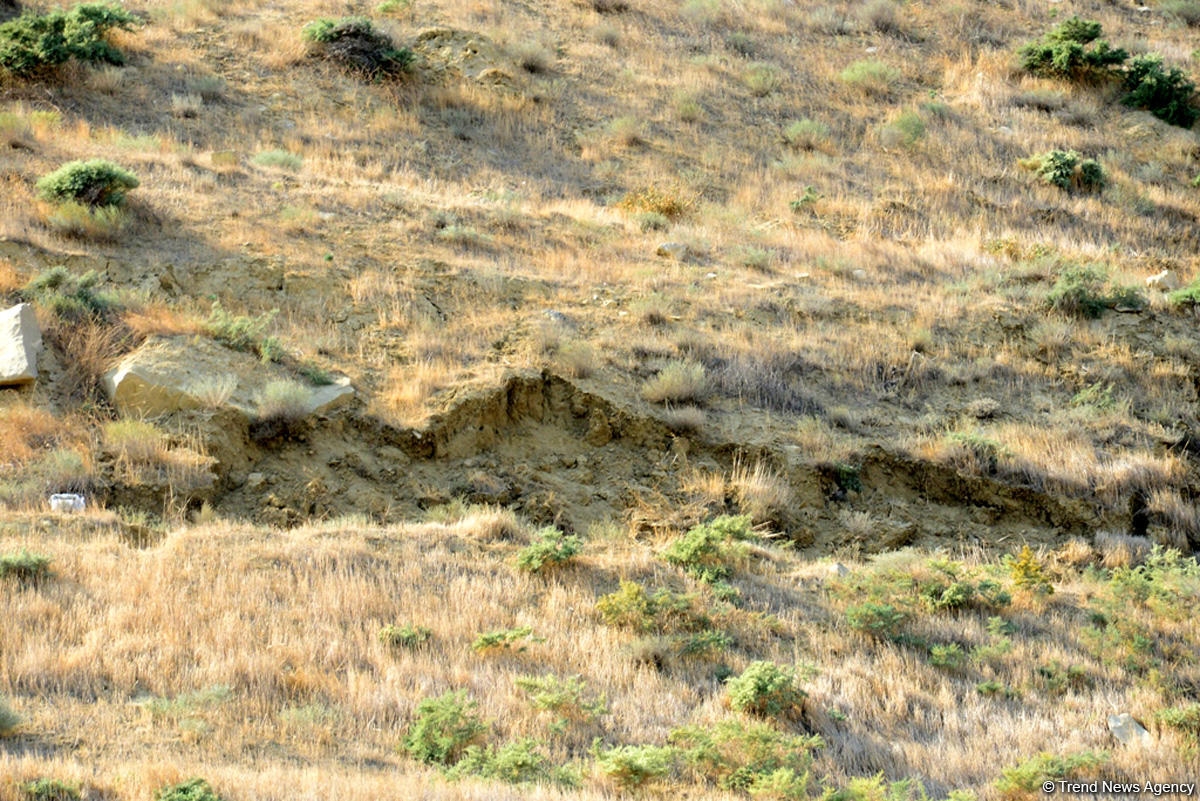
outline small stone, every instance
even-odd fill
[[[1149,732],[1128,713],[1108,716],[1108,726],[1114,737],[1123,745],[1150,746],[1154,740]]]
[[[852,271],[851,275],[854,280],[860,282],[866,282],[868,278],[868,275],[866,271],[861,269],[857,269]]]
[[[253,472],[248,475],[246,479],[245,486],[247,489],[254,490],[261,488],[266,482],[266,478],[264,474],[260,472]]]
[[[1165,292],[1174,291],[1180,288],[1180,284],[1179,279],[1173,271],[1168,268],[1158,273],[1145,279],[1145,284],[1148,289],[1157,289]]]
[[[656,250],[656,255],[677,260],[683,260],[686,256],[688,252],[688,248],[686,244],[678,242],[664,242],[659,244]]]
[[[72,513],[84,511],[86,503],[83,495],[71,493],[52,494],[49,498],[49,505],[52,511],[63,513]]]

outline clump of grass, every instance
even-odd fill
[[[738,510],[755,523],[780,523],[787,516],[792,500],[792,490],[786,479],[763,462],[756,462],[752,467],[739,461],[735,466],[730,479],[730,485]]]
[[[78,801],[81,797],[81,789],[79,784],[66,782],[58,779],[44,777],[21,785],[21,789],[29,801]]]
[[[754,97],[764,97],[776,91],[783,85],[783,74],[779,67],[773,64],[764,62],[756,62],[749,65],[743,75],[743,81]]]
[[[839,75],[840,80],[846,85],[857,89],[870,97],[885,97],[891,94],[901,76],[900,71],[878,60],[867,59],[854,62],[845,68]]]
[[[27,283],[21,291],[22,297],[50,310],[58,321],[66,323],[80,323],[86,321],[108,321],[122,306],[116,293],[99,291],[100,275],[94,271],[88,271],[78,276],[74,275],[65,266],[57,266],[43,272]]]
[[[668,190],[656,187],[647,187],[626,194],[617,204],[617,208],[633,214],[648,213],[660,215],[672,221],[677,220],[686,215],[692,210],[694,203],[677,189]]]
[[[258,152],[252,159],[252,163],[261,166],[285,170],[291,172],[296,172],[303,166],[303,160],[301,156],[279,149]]]
[[[382,627],[378,634],[378,641],[385,646],[392,648],[414,648],[429,641],[432,636],[432,631],[428,627],[411,624],[396,625],[389,624]]]
[[[270,381],[262,388],[257,397],[256,418],[261,422],[293,423],[308,416],[311,399],[311,391],[302,384],[288,379]]]
[[[689,361],[673,361],[666,366],[652,379],[645,384],[642,391],[642,398],[653,403],[700,403],[708,396],[710,385],[706,371],[701,363]]]
[[[94,208],[85,204],[70,201],[51,206],[45,215],[45,222],[52,230],[64,236],[97,241],[113,241],[119,238],[128,226],[130,221],[130,215],[125,209],[114,206],[102,206]]]
[[[204,326],[205,332],[214,339],[236,350],[255,352],[265,361],[279,361],[284,355],[282,346],[278,339],[265,334],[279,312],[276,308],[257,317],[231,314],[222,307],[219,301],[214,301],[210,314]]]
[[[201,778],[194,778],[178,784],[166,786],[158,790],[155,795],[155,801],[223,801],[207,781]]]
[[[886,147],[892,148],[896,147],[911,148],[926,135],[926,124],[919,114],[913,111],[904,111],[882,128],[880,135],[881,142]]]
[[[535,635],[531,627],[524,626],[505,629],[495,630],[481,634],[472,642],[471,647],[474,652],[485,654],[513,651],[520,652],[525,650],[530,642],[539,642],[543,639]]]
[[[1015,798],[1042,792],[1043,783],[1066,779],[1073,779],[1086,775],[1108,760],[1108,755],[1104,752],[1085,751],[1080,753],[1064,756],[1047,753],[1042,753],[1015,766],[1003,769],[1001,778],[996,783],[997,789],[1007,798]]]
[[[790,123],[785,127],[782,136],[784,143],[796,150],[810,151],[823,149],[829,145],[831,132],[828,125],[822,122],[808,118],[804,118]]]
[[[48,578],[51,574],[50,569],[51,558],[46,555],[31,552],[24,548],[20,550],[0,555],[0,579],[11,579],[21,583],[32,584]]]

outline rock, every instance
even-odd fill
[[[266,478],[264,474],[260,472],[252,472],[246,477],[245,488],[249,490],[257,490],[266,484]]]
[[[1159,273],[1149,277],[1145,280],[1145,284],[1148,289],[1156,289],[1166,292],[1174,291],[1180,288],[1180,281],[1174,272],[1168,268]]]
[[[1122,744],[1128,746],[1148,746],[1152,744],[1153,739],[1149,732],[1142,726],[1128,713],[1123,713],[1118,715],[1112,715],[1107,718],[1108,726],[1114,737]]]
[[[42,338],[33,307],[29,304],[23,302],[0,313],[0,386],[16,385],[32,383],[37,377],[37,359],[42,347]]]
[[[52,494],[49,498],[49,505],[52,511],[66,513],[80,512],[84,511],[86,503],[83,495],[71,493]]]
[[[309,414],[322,414],[332,410],[350,401],[356,395],[348,377],[343,377],[334,381],[334,383],[314,388],[307,405]]]
[[[866,282],[868,279],[868,275],[866,271],[861,269],[856,269],[852,271],[851,275],[853,279],[858,282]]]
[[[677,260],[683,260],[686,256],[688,252],[688,248],[686,244],[678,242],[662,242],[656,249],[656,255]]]

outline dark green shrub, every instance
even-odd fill
[[[471,744],[487,731],[487,727],[475,712],[477,703],[467,699],[465,691],[450,691],[438,697],[425,699],[418,704],[413,722],[402,744],[402,748],[412,757],[422,762],[446,766],[455,764]]]
[[[673,769],[676,753],[674,748],[645,745],[639,746],[625,745],[606,750],[597,750],[595,755],[597,766],[601,772],[613,780],[624,789],[632,789],[644,786],[655,779],[665,776]]]
[[[156,801],[223,801],[203,778],[194,778],[179,784],[168,786],[160,789],[155,796]]]
[[[520,552],[517,558],[517,566],[524,571],[535,573],[547,568],[562,565],[578,554],[582,547],[582,542],[579,537],[565,534],[554,527],[546,527],[536,532],[534,542]]]
[[[905,613],[888,604],[868,603],[850,607],[846,611],[847,622],[852,629],[879,639],[896,639],[900,634],[900,630],[906,619]]]
[[[413,648],[426,642],[432,637],[432,631],[427,627],[408,624],[400,626],[390,624],[383,627],[378,634],[378,638],[381,644],[390,647],[396,647]]]
[[[512,784],[523,784],[544,780],[551,777],[547,757],[538,751],[538,742],[531,737],[497,747],[490,745],[483,747],[476,745],[468,746],[461,759],[446,774],[448,778],[455,779],[470,776],[497,780]]]
[[[1079,153],[1075,151],[1052,150],[1020,161],[1020,166],[1034,172],[1046,183],[1069,191],[1074,190],[1087,192],[1101,190],[1105,185],[1107,180],[1101,164],[1092,159],[1082,159]]]
[[[76,5],[68,11],[57,10],[44,14],[28,12],[0,25],[0,69],[16,75],[26,76],[62,64],[71,59],[87,62],[98,62],[120,65],[124,63],[124,57],[105,37],[111,29],[130,30],[139,23],[133,15],[117,6],[93,3]]]
[[[21,790],[30,801],[78,801],[81,797],[81,790],[78,784],[69,783],[56,779],[42,778],[22,785]]]
[[[684,535],[672,541],[663,553],[663,558],[669,563],[680,567],[691,577],[711,584],[728,578],[732,572],[729,562],[743,557],[746,548],[736,543],[751,536],[751,525],[750,516],[721,516],[709,522],[695,526]]]
[[[1192,104],[1196,86],[1179,68],[1164,69],[1161,57],[1153,55],[1142,55],[1131,60],[1124,74],[1123,85],[1128,93],[1122,100],[1125,105],[1145,110],[1169,124],[1191,129],[1200,113]]]
[[[33,553],[25,549],[0,556],[0,578],[11,578],[20,582],[33,583],[46,578],[50,575],[49,565],[51,560],[49,556]]]
[[[120,206],[124,201],[126,193],[139,185],[138,179],[130,172],[107,160],[96,159],[87,161],[72,161],[39,179],[36,185],[40,199],[55,202],[76,202],[93,208],[109,206]]]
[[[1146,303],[1136,287],[1115,287],[1110,284],[1104,271],[1093,267],[1068,267],[1060,275],[1054,286],[1047,295],[1046,302],[1050,309],[1072,316],[1092,319],[1100,317],[1105,311],[1118,307],[1129,308],[1142,308]]]
[[[398,75],[407,71],[416,57],[409,48],[396,48],[388,36],[376,30],[370,20],[362,17],[348,17],[340,20],[321,18],[310,23],[303,28],[302,35],[313,47],[317,53],[337,63],[347,70],[372,78]]]
[[[797,677],[793,668],[768,661],[754,661],[740,675],[727,680],[726,687],[731,707],[736,710],[760,716],[775,716],[789,712],[799,707],[806,694],[797,687]]]
[[[1073,17],[1046,34],[1038,41],[1026,44],[1019,52],[1022,68],[1029,73],[1043,77],[1060,78],[1079,82],[1100,80],[1108,76],[1116,66],[1122,64],[1129,56],[1124,49],[1110,47],[1109,43],[1101,38],[1101,23]]]

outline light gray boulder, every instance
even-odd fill
[[[42,338],[34,310],[30,304],[21,303],[0,313],[0,387],[33,383],[37,377],[37,359],[42,347]]]

